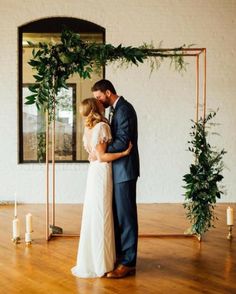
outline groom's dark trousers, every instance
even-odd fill
[[[138,135],[137,126],[137,117],[133,106],[122,97],[120,97],[115,108],[111,125],[111,128],[113,140],[108,147],[108,152],[119,152],[125,150],[128,146],[129,142],[131,141],[133,145],[130,155],[117,160],[112,163],[113,177],[113,209],[116,245],[116,255],[121,259],[120,261],[123,265],[132,266],[136,265],[137,254],[138,232],[137,210],[136,199],[136,185],[139,174],[139,158],[137,142]]]

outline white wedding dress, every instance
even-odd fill
[[[115,259],[115,248],[114,231],[112,209],[112,170],[111,163],[95,161],[89,163],[89,165],[82,219],[79,245],[77,259],[77,265],[71,269],[73,275],[83,278],[101,277],[107,272],[113,270]],[[109,142],[111,139],[111,134],[109,125],[103,122],[100,122],[91,129],[85,128],[85,130],[83,138],[85,149],[89,152],[93,151],[97,144],[101,142]]]

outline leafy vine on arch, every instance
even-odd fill
[[[158,69],[164,58],[169,58],[172,66],[174,64],[175,70],[180,71],[186,70],[186,64],[182,55],[181,56],[183,46],[166,51],[160,49],[156,49],[151,45],[145,44],[139,47],[134,47],[130,46],[126,47],[120,45],[116,47],[110,44],[102,44],[85,42],[81,39],[80,35],[69,30],[63,30],[61,36],[61,42],[56,44],[50,43],[42,43],[36,44],[28,42],[34,48],[32,52],[33,58],[28,62],[36,72],[34,76],[36,83],[28,88],[33,94],[26,97],[26,104],[35,104],[39,110],[41,108],[49,110],[50,120],[54,119],[52,113],[54,100],[57,104],[56,98],[55,98],[61,87],[67,88],[66,82],[69,77],[77,72],[81,78],[86,79],[90,78],[92,72],[97,71],[108,64],[117,61],[122,65],[125,64],[128,66],[133,64],[137,66],[147,60],[149,61],[151,70]]]

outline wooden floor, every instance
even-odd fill
[[[225,223],[227,204],[217,205],[216,212],[219,219],[216,223],[216,227],[206,234],[200,244],[196,238],[139,238],[137,271],[136,276],[130,277],[120,280],[109,280],[104,278],[92,279],[79,279],[71,275],[70,269],[75,265],[78,242],[79,238],[55,238],[49,242],[45,242],[45,211],[43,205],[20,205],[18,209],[21,222],[22,240],[19,245],[15,246],[11,243],[13,206],[0,206],[0,293],[6,294],[21,293],[53,293],[57,294],[64,293],[99,294],[120,293],[139,294],[158,293],[179,293],[183,294],[200,293],[236,293],[236,230],[235,237],[231,242],[226,239],[227,233],[227,227]],[[138,206],[139,216],[139,228],[140,234],[147,233],[183,233],[188,226],[182,204],[144,204]],[[57,205],[56,209],[57,220],[56,224],[63,227],[65,232],[79,232],[82,207],[78,205]],[[32,246],[26,247],[24,241],[24,217],[27,212],[32,212],[34,229],[33,235],[34,239]]]

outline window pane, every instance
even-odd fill
[[[40,128],[41,124],[39,120],[40,116],[38,114],[37,109],[35,105],[25,105],[23,102],[23,110],[22,108],[23,114],[23,157],[25,161],[37,160],[37,134]],[[23,97],[25,97],[31,94],[31,93],[28,88],[29,87],[23,87]]]
[[[75,93],[76,85],[69,84],[67,89],[61,89],[57,97],[58,104],[56,105],[55,136],[55,159],[59,161],[70,161],[75,160],[76,145],[75,142],[76,135],[75,134],[76,119],[75,112],[76,108],[75,103]],[[23,161],[34,161],[45,162],[45,114],[43,110],[39,111],[35,105],[26,105],[23,103],[23,144]],[[25,103],[25,97],[32,94],[28,88],[29,84],[23,86],[23,100]],[[51,159],[51,143],[50,145],[50,149],[49,159]],[[51,132],[49,132],[49,137],[51,142]]]
[[[61,90],[56,101],[60,101],[56,107],[56,115],[55,132],[56,136],[55,141],[55,160],[73,160],[73,152],[75,151],[73,147],[74,143],[74,138],[73,138],[75,126],[74,118],[75,118],[74,112],[75,108],[75,104],[73,102],[73,92],[75,92],[75,88],[69,87],[69,89],[61,89]]]

